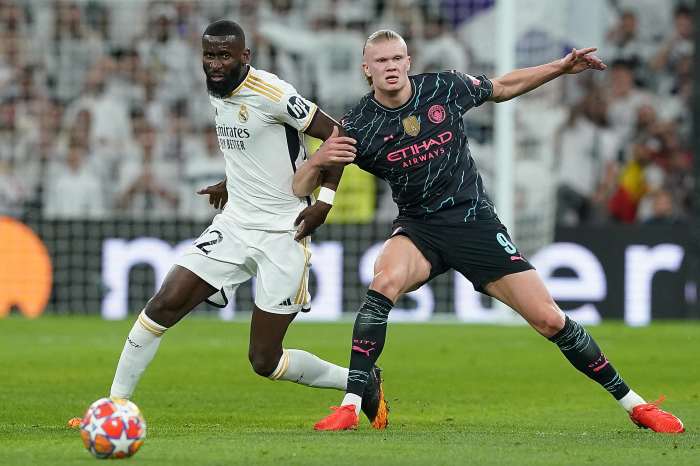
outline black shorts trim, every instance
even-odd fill
[[[490,274],[484,273],[479,280],[470,280],[475,290],[488,295],[484,288],[489,284],[505,276],[529,270],[534,270],[535,268],[526,259],[512,266],[507,270]]]
[[[439,224],[410,219],[398,219],[394,222],[391,237],[402,235],[410,239],[432,266],[428,281],[452,268],[469,280],[477,291],[487,294],[484,289],[486,285],[507,275],[534,269],[527,259],[518,251],[509,236],[506,227],[496,218],[487,220],[452,224]]]

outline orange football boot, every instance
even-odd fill
[[[681,420],[672,414],[662,410],[657,406],[664,401],[665,397],[663,395],[656,401],[651,403],[647,403],[635,406],[630,414],[630,418],[635,424],[641,428],[647,428],[660,433],[682,433],[686,431]]]
[[[314,425],[314,429],[320,431],[335,431],[356,429],[358,425],[358,417],[355,411],[355,406],[351,404],[338,407],[337,406],[331,407],[334,412],[321,420]]]
[[[74,417],[74,418],[69,419],[67,423],[67,427],[73,429],[79,428],[81,423],[82,419],[78,417]]]
[[[384,394],[383,387],[383,381],[381,375],[381,368],[374,366],[371,372],[362,397],[361,409],[365,414],[370,422],[371,426],[375,429],[382,430],[387,428],[389,421],[389,406]]]

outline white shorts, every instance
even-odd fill
[[[218,290],[208,301],[214,304],[225,304],[238,286],[252,277],[256,277],[255,294],[255,305],[264,311],[280,314],[289,314],[308,309],[310,300],[308,289],[308,280],[311,254],[308,237],[299,242],[294,240],[295,231],[269,231],[246,229],[220,214],[213,219],[212,223],[184,253],[176,264],[188,269]]]

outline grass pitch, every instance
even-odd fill
[[[189,318],[168,332],[155,359],[133,397],[145,415],[149,430],[144,447],[128,462],[143,465],[219,465],[242,464],[300,465],[521,464],[662,464],[677,465],[700,464],[700,325],[696,323],[668,323],[635,330],[612,323],[589,329],[625,379],[639,394],[653,400],[661,392],[669,398],[664,407],[682,417],[688,431],[682,435],[661,435],[637,429],[608,394],[571,367],[555,346],[528,328],[454,325],[390,325],[387,345],[380,362],[385,371],[385,388],[393,410],[388,431],[373,431],[363,417],[359,432],[313,433],[311,425],[342,399],[339,392],[307,388],[286,382],[272,382],[254,375],[247,362],[248,324]],[[106,322],[96,318],[46,317],[33,321],[14,318],[0,320],[0,465],[79,465],[97,462],[83,447],[77,432],[64,427],[68,418],[81,414],[92,401],[107,394],[116,364],[131,322]],[[307,349],[336,363],[346,364],[352,324],[293,324],[285,346]]]

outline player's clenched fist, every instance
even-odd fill
[[[356,140],[352,138],[344,136],[339,136],[338,126],[334,126],[330,136],[320,147],[311,160],[322,167],[327,167],[337,165],[346,165],[354,161],[356,153],[356,147],[355,149]]]

